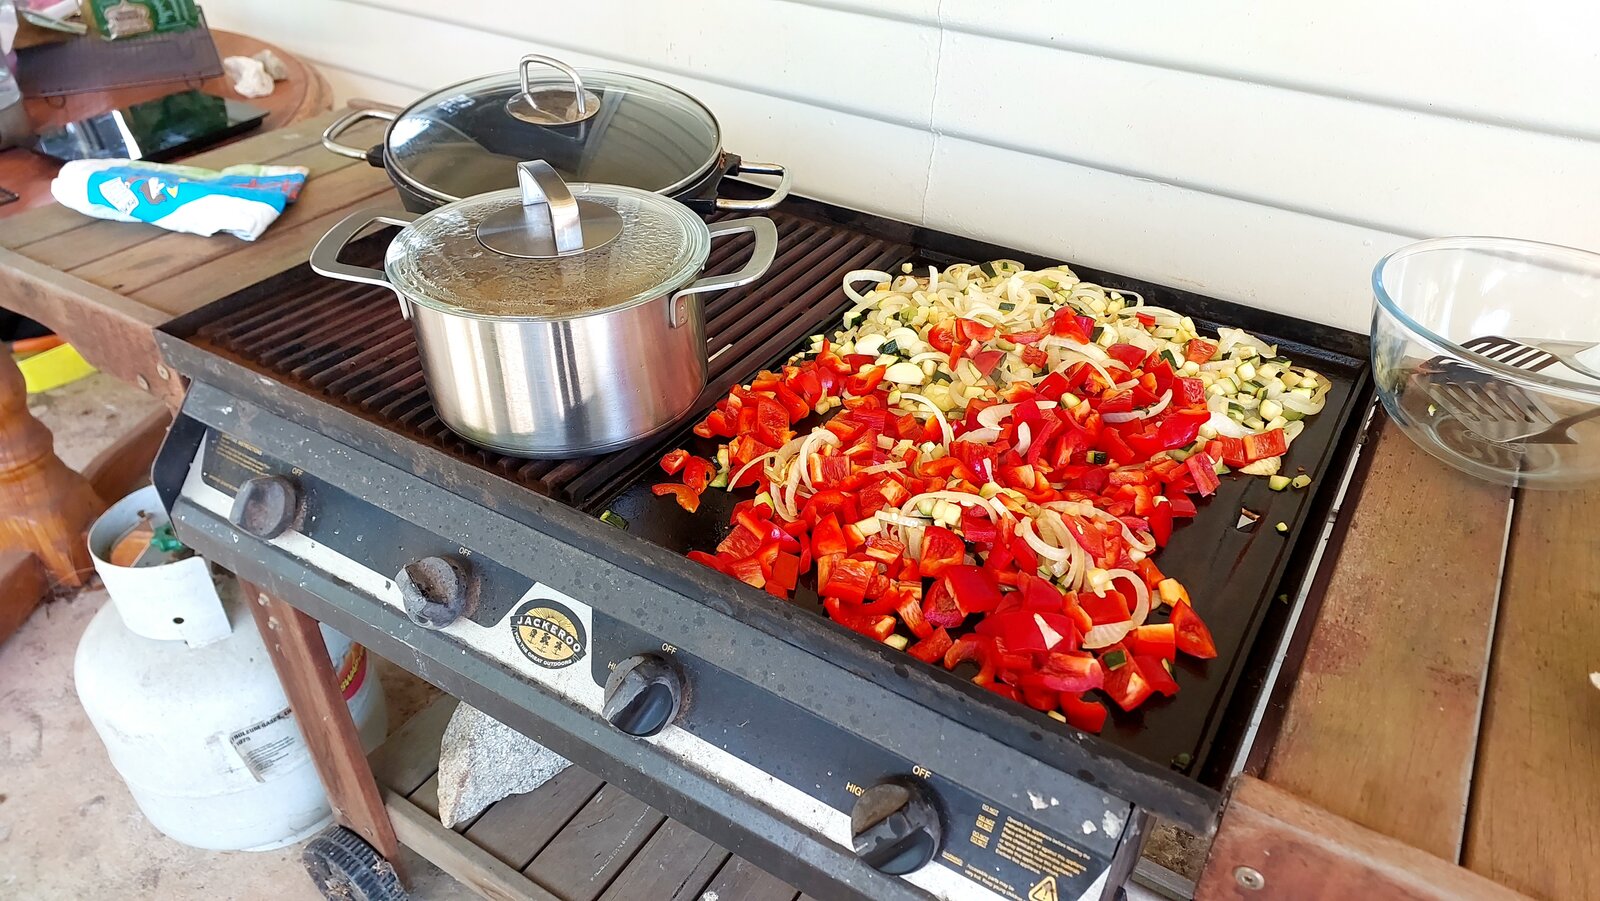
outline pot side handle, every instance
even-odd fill
[[[359,122],[368,119],[375,119],[392,123],[398,117],[396,112],[372,108],[362,108],[346,113],[330,123],[321,135],[321,142],[325,149],[342,156],[362,160],[369,160],[369,150],[354,147],[337,141],[338,136]]]
[[[337,279],[392,288],[381,270],[345,263],[338,260],[338,256],[357,234],[374,222],[402,226],[410,224],[419,214],[370,209],[353,213],[331,228],[314,246],[309,256],[310,267],[320,275]]]
[[[713,240],[738,233],[753,233],[755,240],[751,256],[744,266],[735,272],[709,276],[697,280],[677,292],[670,307],[671,323],[674,329],[688,320],[685,300],[692,295],[726,290],[747,285],[764,275],[775,259],[777,247],[777,234],[772,220],[764,217],[746,217],[707,224]]]
[[[741,161],[733,174],[763,174],[780,176],[780,182],[768,197],[752,200],[744,200],[718,197],[715,201],[715,209],[719,211],[752,212],[760,212],[772,209],[788,196],[792,179],[785,166],[779,164],[748,161]]]

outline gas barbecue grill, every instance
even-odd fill
[[[711,502],[696,516],[647,491],[662,451],[692,440],[688,424],[661,441],[604,456],[562,461],[516,459],[475,447],[450,433],[432,410],[409,327],[390,291],[322,279],[302,264],[167,325],[158,338],[168,361],[192,381],[187,398],[157,462],[155,478],[181,537],[202,554],[822,899],[1034,898],[1047,881],[1059,898],[1108,897],[1132,870],[1146,816],[1157,815],[1204,834],[1213,827],[1226,781],[1243,767],[1258,732],[1296,619],[1295,605],[1371,403],[1365,337],[1076,266],[1083,279],[1131,290],[1204,323],[1243,326],[1334,381],[1327,405],[1296,442],[1289,460],[1315,477],[1310,491],[1270,492],[1262,479],[1230,478],[1160,555],[1161,568],[1187,584],[1215,636],[1218,659],[1180,663],[1181,693],[1128,715],[1115,710],[1102,736],[1087,735],[831,623],[808,601],[784,602],[684,558],[684,550],[713,547],[726,529],[726,510]],[[780,253],[765,279],[707,302],[711,376],[696,419],[733,385],[793,354],[810,335],[833,329],[848,302],[838,286],[850,270],[1008,258],[1039,266],[1056,262],[796,197],[776,210]],[[422,628],[405,614],[407,590],[461,615],[437,628]],[[421,560],[468,576],[402,591],[398,573]],[[715,251],[708,272],[733,270],[743,260],[746,237]],[[377,262],[382,245],[356,242],[353,253]],[[1240,507],[1260,513],[1256,528],[1239,528]],[[865,829],[871,850],[857,856],[852,833]],[[598,519],[608,509],[629,521],[625,531]]]

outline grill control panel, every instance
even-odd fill
[[[1062,777],[1026,793],[1026,806],[978,796],[941,775],[938,760],[910,760],[823,721],[785,699],[706,662],[692,648],[669,645],[527,577],[451,538],[428,531],[238,439],[213,431],[207,433],[181,494],[186,500],[225,519],[263,484],[288,485],[296,501],[293,525],[267,539],[272,549],[352,586],[367,597],[554,692],[611,727],[649,742],[844,847],[877,870],[902,877],[937,898],[1018,901],[1098,897],[1133,810],[1129,805]]]

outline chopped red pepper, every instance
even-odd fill
[[[1088,732],[1097,733],[1101,732],[1108,714],[1107,708],[1100,703],[1087,700],[1078,694],[1069,692],[1060,694],[1059,700],[1065,717],[1070,725]]]
[[[1185,360],[1199,364],[1205,363],[1213,357],[1218,348],[1218,344],[1205,339],[1195,338],[1188,341],[1185,347]]]
[[[853,603],[860,603],[865,599],[870,582],[875,574],[875,564],[870,561],[847,557],[836,562],[826,582],[821,585],[821,593],[826,596],[838,598]]]
[[[1107,671],[1104,678],[1103,691],[1120,707],[1126,711],[1132,711],[1144,703],[1153,694],[1154,688],[1131,659],[1125,659],[1121,666]]]
[[[1243,440],[1246,463],[1252,463],[1259,460],[1283,455],[1286,450],[1286,439],[1283,429],[1277,428],[1262,433],[1247,435]]]
[[[997,666],[998,650],[993,639],[985,636],[975,635],[966,635],[955,641],[944,657],[944,664],[947,669],[952,669],[964,662],[976,660],[981,669],[972,681],[981,685],[987,684],[993,680]]]
[[[1205,452],[1197,452],[1186,459],[1185,464],[1195,481],[1197,491],[1203,496],[1209,496],[1215,492],[1221,483],[1215,472],[1215,464],[1211,457]]]
[[[913,657],[926,663],[941,662],[954,643],[947,629],[941,627],[934,630],[926,637],[910,646],[907,650]]]
[[[923,602],[923,613],[925,620],[936,627],[953,628],[960,626],[965,617],[946,587],[942,580],[937,582],[929,589]]]
[[[1146,655],[1171,660],[1175,659],[1175,627],[1171,622],[1162,624],[1147,624],[1136,628],[1126,639],[1127,647],[1137,655]]]
[[[844,535],[836,516],[830,513],[819,518],[812,532],[812,552],[818,557],[847,553],[848,549]]]
[[[943,571],[941,582],[954,598],[958,607],[964,615],[993,611],[1000,604],[1001,594],[994,572],[975,565],[962,564],[948,567]]]
[[[652,486],[652,492],[658,496],[673,495],[680,507],[691,513],[695,512],[699,507],[700,495],[687,485],[672,483],[662,483]]]
[[[1174,626],[1176,648],[1191,656],[1204,659],[1216,658],[1217,652],[1213,639],[1206,625],[1188,604],[1180,602],[1173,607],[1170,624]]]
[[[1133,659],[1141,675],[1151,686],[1153,690],[1169,697],[1178,694],[1178,684],[1171,674],[1168,661],[1162,658],[1147,655],[1135,654]]]
[[[689,451],[682,449],[675,449],[662,457],[660,464],[663,470],[670,475],[676,474],[682,470],[690,455]]]
[[[1057,692],[1068,692],[1077,693],[1102,687],[1106,679],[1106,675],[1099,661],[1092,656],[1067,653],[1051,653],[1044,655],[1042,662],[1035,671],[1024,675],[1022,680],[1024,685],[1035,685]]]
[[[859,397],[870,394],[875,390],[882,381],[887,370],[887,365],[873,365],[856,375],[850,376],[846,379],[845,386],[848,392]]]
[[[937,578],[944,574],[946,570],[963,562],[965,551],[965,546],[961,539],[949,530],[939,526],[930,526],[925,529],[919,561],[919,569],[923,577]]]
[[[688,456],[682,468],[682,476],[684,484],[691,488],[696,494],[703,494],[716,471],[716,467],[709,461],[697,456]]]
[[[1125,622],[1129,619],[1130,611],[1125,598],[1119,591],[1108,589],[1102,596],[1090,591],[1079,595],[1080,604],[1096,625]]]

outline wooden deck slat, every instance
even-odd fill
[[[565,901],[594,901],[643,846],[664,820],[664,815],[608,783],[522,871]]]
[[[436,771],[420,786],[408,796],[408,800],[414,805],[435,819],[439,819],[438,775]]]
[[[604,782],[586,770],[573,766],[558,774],[535,791],[505,799],[490,807],[466,832],[467,837],[497,858],[519,869],[526,866],[600,790]]]
[[[558,901],[556,897],[532,882],[514,868],[508,867],[463,837],[443,828],[432,817],[396,793],[388,790],[385,794],[385,802],[400,841],[480,895],[493,901]]]
[[[1510,502],[1510,490],[1470,479],[1432,459],[1379,417],[1369,472],[1358,496],[1345,499],[1352,517],[1266,776],[1269,782],[1329,811],[1453,862],[1459,857]]]
[[[1600,865],[1595,858],[1600,842],[1600,694],[1589,682],[1589,673],[1600,669],[1600,538],[1593,512],[1600,501],[1600,488],[1580,492],[1522,491],[1514,520],[1470,808],[1470,825],[1463,863],[1472,870],[1532,896],[1553,899],[1600,899]]]
[[[661,901],[697,901],[703,889],[730,856],[726,850],[677,821],[667,820],[654,834],[639,853],[623,870],[600,897],[606,901],[635,901],[639,899],[657,899]]]
[[[792,886],[738,856],[731,856],[713,880],[704,888],[703,893],[708,896],[714,892],[719,901],[794,901],[799,894]]]
[[[440,741],[458,702],[455,698],[445,695],[414,716],[389,736],[385,743],[368,756],[379,784],[403,796],[409,796],[437,772]]]

